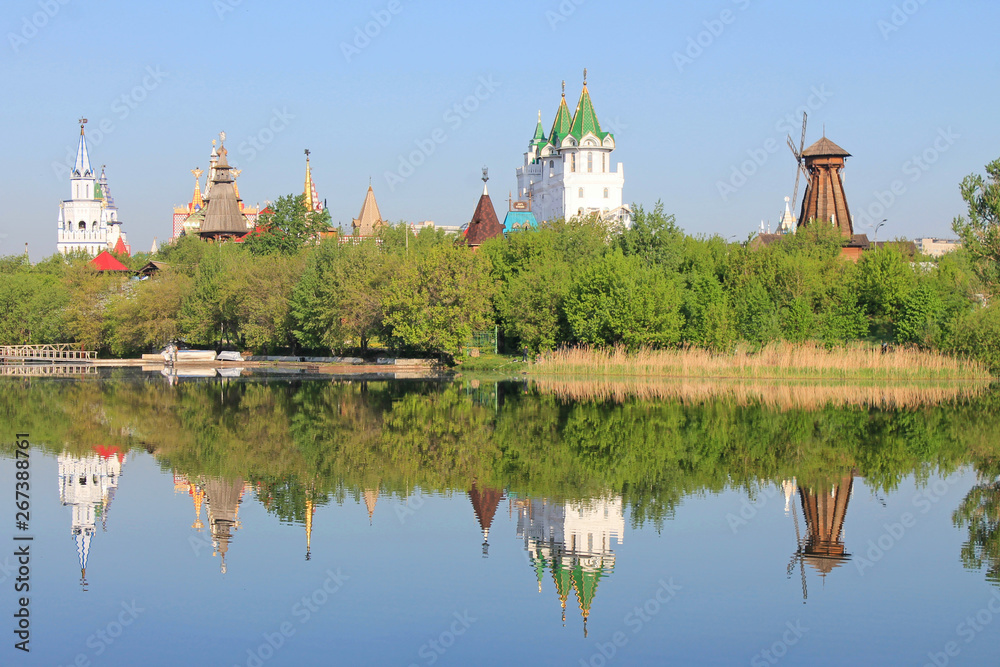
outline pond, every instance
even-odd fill
[[[727,664],[772,665],[995,664],[1000,642],[1000,395],[990,388],[899,388],[796,385],[612,384],[548,381],[344,379],[267,374],[215,379],[166,379],[157,374],[118,370],[78,378],[0,378],[0,408],[5,426],[0,462],[0,497],[5,505],[0,590],[6,623],[0,665],[566,665]],[[15,483],[27,470],[28,517],[17,516]],[[27,635],[30,654],[14,648]]]

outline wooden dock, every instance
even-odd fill
[[[46,363],[88,362],[96,358],[96,352],[77,349],[73,344],[52,344],[44,345],[0,346],[0,362],[7,364]]]

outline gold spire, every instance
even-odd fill
[[[305,523],[307,546],[306,559],[307,561],[311,559],[311,539],[313,516],[315,509],[311,499],[307,498],[306,501],[306,508]]]
[[[311,169],[309,156],[310,154],[310,149],[305,149],[306,161],[306,171],[304,191],[306,207],[309,212],[314,211],[316,203],[313,199],[313,191],[314,189],[311,174]]]
[[[191,203],[190,210],[193,211],[204,206],[204,202],[202,196],[200,188],[200,177],[204,172],[200,168],[196,168],[190,171],[195,177],[196,181],[193,195]]]
[[[191,527],[199,531],[205,526],[201,520],[201,508],[205,493],[198,486],[191,484],[191,493],[193,497],[196,514],[196,520]]]

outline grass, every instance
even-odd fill
[[[993,379],[987,367],[977,361],[952,357],[910,347],[897,347],[894,351],[883,354],[880,348],[861,343],[829,349],[818,343],[771,343],[756,351],[744,346],[729,354],[720,354],[697,348],[628,351],[622,347],[607,349],[585,348],[566,348],[542,354],[537,363],[526,367],[531,376],[620,377],[771,379],[904,380],[978,380],[987,382]]]

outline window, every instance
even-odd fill
[[[554,168],[554,160],[550,160],[549,164],[549,168],[552,169]]]
[[[578,198],[581,198],[581,200],[584,196],[584,192],[583,188],[579,188],[578,193]]]
[[[79,231],[85,231],[86,229],[86,224],[84,221],[80,221],[78,227]]]
[[[571,152],[570,157],[570,164],[571,166],[570,171],[572,172],[576,172],[576,154]]]
[[[602,173],[606,172],[607,170],[607,155],[606,153],[602,153]]]
[[[593,152],[588,152],[587,157],[587,173],[593,173]]]
[[[605,199],[608,199],[609,197],[609,189],[607,188],[605,188],[603,192],[603,195]]]
[[[95,231],[96,231],[98,227],[98,223],[96,220],[92,222],[92,226],[91,229]]]

